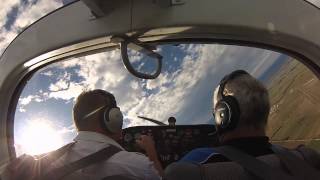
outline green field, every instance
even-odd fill
[[[299,62],[295,60],[290,60],[290,62],[282,66],[278,73],[274,74],[268,88],[271,101],[271,108],[267,130],[268,135],[274,143],[280,144],[291,148],[300,144],[304,144],[320,151],[320,82],[311,71]]]

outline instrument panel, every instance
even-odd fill
[[[127,151],[144,153],[144,151],[136,144],[135,140],[140,138],[141,135],[148,135],[152,137],[155,143],[159,159],[164,167],[165,167],[171,163],[179,160],[186,154],[192,150],[196,148],[203,147],[210,147],[216,145],[218,141],[214,125],[176,125],[174,126],[142,126],[130,127],[123,130],[123,134],[122,145]]]

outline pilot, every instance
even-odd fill
[[[78,134],[74,140],[76,142],[67,155],[61,162],[66,163],[82,158],[110,145],[113,145],[121,150],[102,163],[90,166],[86,168],[82,169],[81,173],[87,177],[103,178],[118,175],[129,177],[133,177],[133,179],[159,179],[162,174],[161,166],[156,154],[155,150],[150,147],[153,143],[150,137],[144,136],[138,143],[142,148],[146,150],[148,157],[138,153],[126,151],[116,142],[120,140],[122,133],[122,125],[123,121],[121,111],[117,106],[115,98],[111,93],[97,89],[98,90],[87,91],[80,94],[77,99],[73,108],[73,117],[74,123],[78,131]]]
[[[215,89],[213,97],[213,112],[218,135],[221,146],[228,145],[245,153],[254,157],[272,154],[274,153],[273,149],[268,137],[266,135],[266,126],[270,109],[270,105],[268,92],[264,85],[245,71],[241,70],[237,70],[226,76],[222,79],[218,87]],[[203,164],[230,161],[226,157],[216,152],[214,148],[199,148],[192,151],[183,157],[179,162],[191,162],[199,164]],[[309,164],[315,165],[310,160]],[[313,151],[311,154],[315,154]]]

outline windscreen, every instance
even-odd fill
[[[74,1],[75,0],[16,0],[1,0],[0,11],[0,56],[4,51],[11,41],[12,42],[17,35],[27,28],[27,27],[47,14],[53,11]]]
[[[16,150],[18,155],[23,153],[38,154],[55,149],[71,141],[76,136],[77,132],[72,120],[72,108],[77,97],[81,92],[96,89],[102,89],[114,94],[118,104],[124,116],[123,128],[142,125],[157,125],[138,117],[139,116],[150,118],[168,124],[168,118],[172,116],[177,119],[176,124],[213,124],[212,105],[213,91],[225,75],[235,70],[242,69],[247,71],[263,83],[269,90],[271,105],[271,110],[268,127],[268,135],[276,142],[286,142],[288,146],[298,142],[318,146],[315,140],[319,135],[320,123],[315,123],[320,112],[316,108],[319,104],[319,92],[316,86],[320,83],[306,67],[291,57],[281,53],[258,48],[230,45],[208,44],[193,43],[183,44],[158,44],[156,51],[163,56],[163,67],[160,76],[154,80],[139,79],[131,75],[122,64],[120,53],[118,49],[103,52],[82,57],[72,58],[54,63],[37,71],[27,83],[21,95],[16,109],[14,129],[15,143]],[[130,53],[130,58],[138,69],[149,70],[152,65],[141,53]]]

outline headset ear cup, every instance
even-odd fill
[[[119,108],[111,108],[110,110],[105,112],[105,114],[104,121],[105,125],[110,132],[113,133],[119,132],[122,128],[123,122],[123,117],[122,113]]]
[[[229,105],[230,109],[230,123],[228,125],[227,129],[230,130],[235,129],[238,124],[238,123],[240,116],[240,108],[237,100],[232,96],[225,96],[224,99],[225,102]]]
[[[215,125],[216,125],[218,129],[226,129],[228,126],[230,119],[230,108],[228,104],[223,100],[220,100],[216,105],[214,114],[215,118]]]
[[[215,108],[215,112],[214,113],[215,117],[215,121],[217,129],[221,132],[234,129],[237,125],[240,117],[240,111],[239,106],[237,101],[234,97],[230,96],[225,96],[223,99],[218,102]]]

